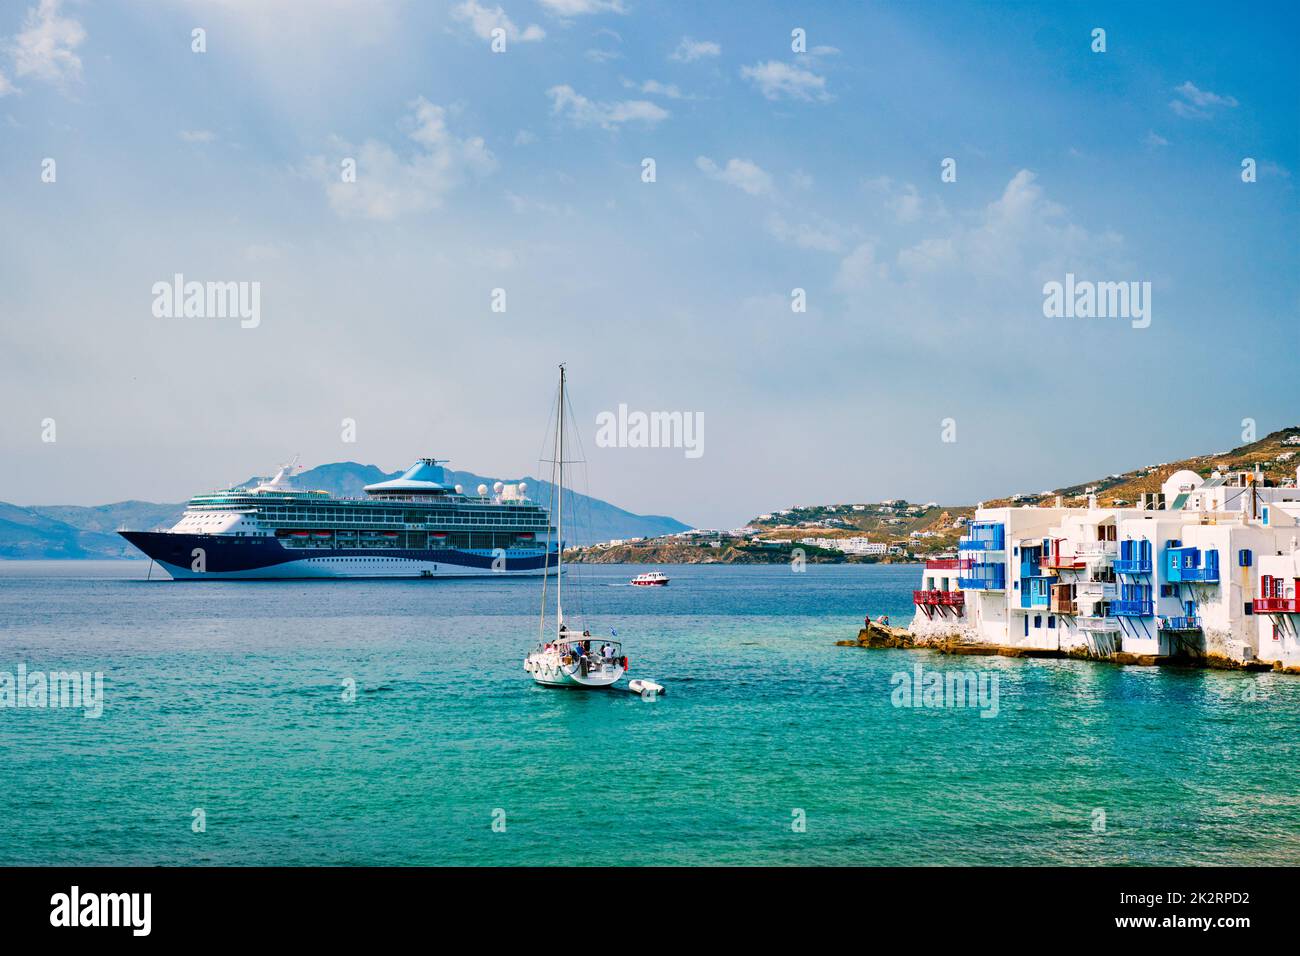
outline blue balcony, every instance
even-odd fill
[[[999,522],[978,522],[971,525],[969,534],[959,539],[958,549],[962,551],[1000,551],[1005,549],[1005,529],[1003,524]]]
[[[972,563],[963,569],[958,579],[958,587],[964,590],[1006,590],[1006,567],[1002,564]]]
[[[1110,615],[1117,617],[1148,617],[1153,615],[1153,602],[1148,599],[1123,599],[1110,602]]]
[[[1048,607],[1051,602],[1051,586],[1053,579],[1048,577],[1032,577],[1026,578],[1022,577],[1021,598],[1021,607],[1025,608],[1038,607]]]
[[[1175,616],[1163,618],[1160,624],[1160,630],[1169,631],[1200,631],[1201,625],[1199,617],[1191,614],[1186,616]]]
[[[1114,569],[1117,574],[1149,574],[1152,570],[1151,560],[1138,558],[1130,560],[1118,559],[1114,562]]]
[[[1219,555],[1217,549],[1209,549],[1202,554],[1198,548],[1177,546],[1177,542],[1171,542],[1171,546],[1165,552],[1164,568],[1166,580],[1170,583],[1215,583],[1219,581]]]
[[[1150,541],[1144,539],[1120,541],[1119,555],[1114,562],[1114,569],[1117,574],[1150,574],[1152,570],[1152,550]]]

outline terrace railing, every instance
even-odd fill
[[[928,590],[913,590],[914,604],[919,605],[927,605],[957,607],[964,606],[964,593],[960,591]]]
[[[1006,566],[999,564],[987,564],[977,563],[962,569],[962,573],[958,580],[959,588],[973,590],[1006,590]]]
[[[1253,611],[1257,614],[1263,613],[1272,614],[1280,613],[1285,614],[1300,614],[1300,597],[1265,597],[1253,599]]]
[[[1092,558],[1104,556],[1114,556],[1118,550],[1118,542],[1113,540],[1078,541],[1075,546],[1075,552],[1079,557]]]
[[[1150,557],[1136,557],[1129,559],[1116,559],[1113,566],[1117,574],[1149,574],[1152,570],[1152,563]]]
[[[1123,599],[1111,601],[1111,612],[1114,617],[1147,617],[1153,615],[1153,604],[1152,600],[1130,599]]]
[[[1101,617],[1081,618],[1076,625],[1080,631],[1092,633],[1112,633],[1122,631],[1122,626],[1116,617]]]

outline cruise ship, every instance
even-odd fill
[[[365,498],[336,497],[327,492],[298,489],[292,482],[293,465],[283,466],[273,478],[250,487],[231,488],[193,496],[179,522],[167,531],[118,531],[123,537],[177,579],[271,579],[365,577],[539,576],[555,563],[556,543],[547,510],[528,498],[526,483],[479,485],[476,495],[465,495],[463,487],[447,485],[442,460],[422,458],[399,477],[365,486]]]

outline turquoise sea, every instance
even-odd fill
[[[865,612],[909,620],[916,566],[679,567],[666,589],[637,589],[626,583],[641,567],[585,566],[565,587],[582,595],[594,635],[616,627],[637,675],[664,682],[669,695],[651,703],[627,693],[587,693],[536,688],[520,666],[538,627],[535,580],[146,583],[146,563],[0,562],[0,669],[103,671],[106,703],[99,720],[70,709],[0,709],[0,864],[1292,864],[1300,862],[1300,678],[838,648],[833,642],[855,635]],[[998,678],[999,714],[985,719],[977,708],[895,708],[892,675],[926,669],[979,671]],[[207,829],[193,832],[194,810],[202,809]]]

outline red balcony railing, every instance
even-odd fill
[[[964,592],[960,591],[928,590],[914,590],[914,604],[953,607],[964,607]]]
[[[1255,614],[1268,613],[1300,614],[1300,598],[1270,597],[1254,599],[1253,610]]]
[[[1044,570],[1079,570],[1086,568],[1086,562],[1081,558],[1071,555],[1058,555],[1050,554],[1044,556],[1040,561],[1040,567]]]
[[[925,565],[927,570],[958,570],[960,567],[959,559],[954,558],[952,559],[936,559],[928,560]]]

